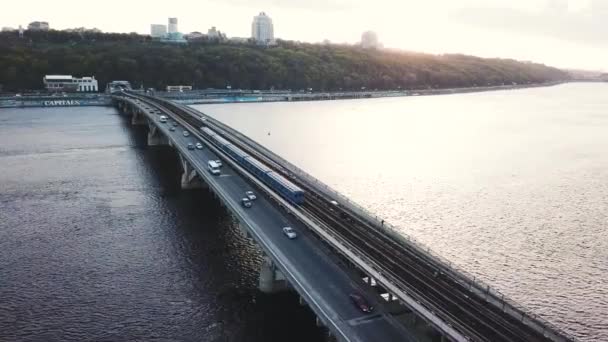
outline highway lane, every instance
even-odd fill
[[[175,131],[169,131],[170,124],[158,123],[160,129],[183,148],[182,152],[192,156],[197,168],[205,170],[206,174],[202,175],[212,187],[219,186],[230,195],[231,205],[247,218],[246,222],[272,249],[277,251],[277,255],[292,273],[319,303],[328,310],[329,314],[347,336],[352,336],[352,341],[414,341],[408,332],[379,306],[374,296],[368,293],[368,297],[377,309],[373,314],[363,314],[351,302],[348,294],[356,291],[365,292],[360,287],[362,281],[353,278],[353,274],[340,268],[338,258],[320,247],[320,242],[300,222],[277,207],[275,203],[261,193],[225,162],[220,176],[211,176],[206,170],[207,161],[219,158],[206,147],[202,150],[190,150],[184,149],[189,142],[195,143],[199,140],[192,136],[184,137],[181,124]],[[246,190],[254,190],[258,196],[251,209],[244,208],[239,204]],[[299,236],[294,240],[289,240],[283,233],[281,228],[288,225],[295,228]],[[151,115],[158,122],[158,114]]]

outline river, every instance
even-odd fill
[[[608,84],[567,84],[554,87],[438,96],[318,102],[212,105],[195,106],[237,128],[397,226],[401,233],[411,235],[444,257],[487,282],[536,313],[586,341],[608,341],[608,182]],[[248,341],[322,341],[322,331],[315,327],[313,315],[291,294],[265,296],[256,290],[260,252],[242,237],[228,213],[206,191],[180,191],[179,170],[176,154],[169,147],[146,147],[145,129],[132,127],[113,108],[85,107],[80,108],[0,109],[0,341]]]
[[[1,109],[0,115],[0,341],[190,341],[213,342],[323,341],[322,332],[315,325],[315,318],[293,293],[267,296],[257,292],[257,272],[261,256],[255,247],[242,236],[229,215],[207,191],[180,191],[178,159],[170,147],[146,148],[146,131],[142,128],[133,128],[114,108],[94,107],[75,108]]]
[[[550,87],[452,95],[315,102],[211,105],[198,105],[194,107],[236,128],[398,227],[402,234],[413,236],[439,254],[546,319],[586,341],[608,341],[608,153],[608,84],[573,83]]]

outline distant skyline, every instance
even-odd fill
[[[433,0],[377,0],[373,1],[343,0],[310,0],[305,2],[293,0],[185,0],[174,2],[169,6],[143,0],[105,0],[89,8],[83,8],[82,3],[75,0],[34,0],[26,2],[11,2],[10,9],[0,11],[0,26],[25,27],[32,21],[48,21],[52,29],[62,29],[78,27],[98,28],[105,32],[132,32],[150,34],[150,24],[165,23],[169,17],[178,17],[180,31],[186,33],[193,31],[205,32],[213,26],[233,37],[250,37],[253,17],[263,11],[273,18],[276,38],[316,43],[327,39],[334,43],[357,43],[364,31],[371,30],[377,33],[380,41],[385,47],[432,53],[461,53],[486,57],[499,57],[538,62],[557,67],[608,71],[608,0]]]

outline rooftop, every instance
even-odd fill
[[[45,78],[46,79],[67,80],[71,80],[72,78],[72,76],[70,75],[46,75]]]

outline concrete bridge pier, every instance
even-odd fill
[[[131,124],[134,125],[144,125],[148,122],[145,116],[139,109],[135,108],[131,108],[132,115],[131,118]]]
[[[181,178],[181,188],[185,190],[190,189],[198,189],[207,188],[207,186],[198,175],[196,171],[190,164],[187,160],[180,155],[180,162],[182,166],[183,172]]]
[[[274,293],[288,289],[287,288],[287,283],[284,276],[276,267],[273,261],[269,258],[265,256],[261,266],[259,278],[259,288],[261,292],[268,293]]]
[[[148,122],[148,133],[147,140],[148,146],[164,146],[169,145],[168,139],[161,131],[158,127],[150,122]]]

